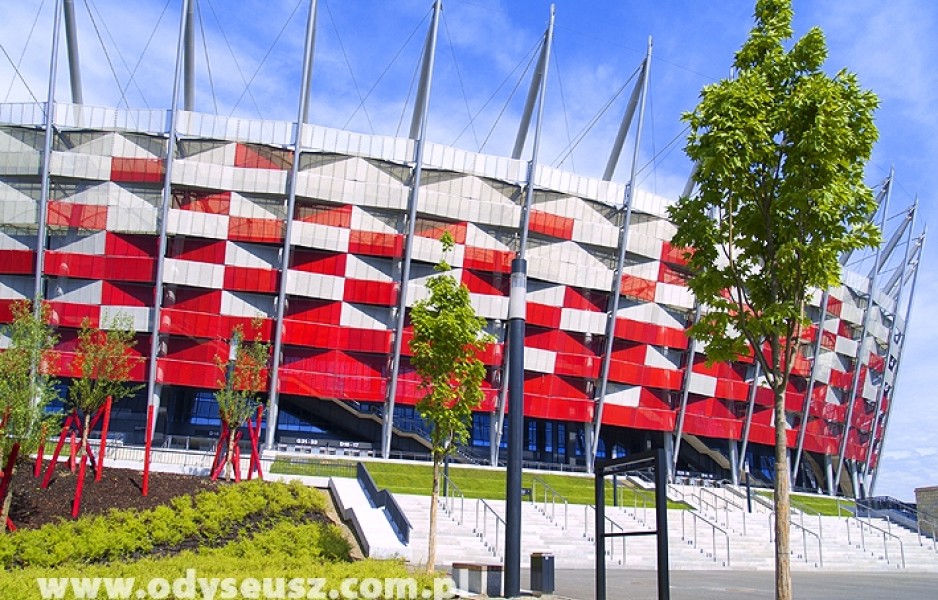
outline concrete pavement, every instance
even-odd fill
[[[938,574],[905,572],[898,571],[869,573],[835,572],[793,572],[794,597],[798,600],[935,600],[938,596]],[[711,571],[671,571],[671,600],[725,600],[729,599],[774,600],[774,573],[765,571],[740,571],[715,570]],[[607,600],[657,600],[656,572],[648,570],[608,570],[607,575]],[[577,600],[595,600],[594,572],[587,570],[568,570],[556,571],[556,595]],[[530,580],[528,570],[523,570],[522,585],[526,588]]]

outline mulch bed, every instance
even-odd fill
[[[81,516],[103,514],[112,509],[127,509],[146,510],[161,505],[178,496],[195,494],[204,490],[211,490],[224,483],[205,477],[150,471],[148,496],[142,496],[142,470],[108,468],[106,464],[101,480],[96,482],[91,468],[87,470],[81,503]],[[58,466],[47,489],[40,489],[42,478],[33,478],[32,464],[20,463],[13,479],[13,501],[11,509],[11,519],[18,528],[33,528],[62,519],[70,519],[73,501],[78,475],[71,473],[63,463]]]

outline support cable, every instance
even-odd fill
[[[535,55],[532,54],[527,65],[521,75],[517,80],[516,83],[501,110],[498,114],[483,142],[480,152],[484,149],[495,130],[501,118],[509,107],[510,103],[532,65],[535,64]]]
[[[557,75],[558,88],[560,97],[564,124],[568,147],[572,144],[572,140],[570,132],[570,125],[568,117],[568,112],[564,92],[564,87],[562,81],[560,63],[556,48],[556,47],[552,49],[554,55],[555,71]],[[571,158],[571,170],[575,172],[576,168],[574,162]]]
[[[207,42],[207,38],[205,34],[204,21],[201,7],[201,3],[197,3],[196,8],[196,17],[198,22],[202,40],[203,50],[210,89],[214,110],[214,114],[218,116],[218,106],[209,53]]]
[[[518,62],[513,70],[507,75],[486,100],[475,115],[471,116],[469,123],[464,127],[449,145],[454,146],[469,127],[473,125],[483,110],[488,106],[498,93],[514,75],[518,69],[524,62],[523,59]],[[528,52],[529,57],[539,48],[539,41]],[[478,148],[477,151],[481,153],[488,139],[488,136]],[[514,92],[520,84],[521,79],[519,79],[512,93],[512,97]],[[488,135],[491,135],[490,130]]]
[[[128,88],[133,83],[140,94],[145,108],[150,109],[141,89],[136,84],[135,76],[144,58],[167,11],[172,0],[167,0],[164,5],[159,17],[150,34],[145,45],[130,74],[127,82],[121,90],[122,95],[126,94]]]
[[[444,14],[442,21],[452,57],[455,70],[465,105],[468,116],[470,120],[468,126],[472,128],[473,137],[477,149],[479,146],[478,136],[473,124],[472,117],[465,86],[458,64],[458,61],[455,52],[455,48],[448,28],[447,21]]]
[[[96,10],[100,19],[100,11],[95,7],[92,11],[92,3],[88,0],[84,0],[84,4],[88,12],[90,20],[103,52],[110,71],[116,84],[120,94],[119,108],[121,102],[125,107],[130,108],[122,85],[100,29],[94,14]],[[125,69],[129,72],[130,70],[111,34],[104,23],[104,19],[101,19],[105,31],[114,43],[117,54],[123,64]]]
[[[354,74],[349,57],[343,42],[336,23],[330,8],[328,2],[324,2],[325,7],[334,31],[347,68],[357,95],[370,132],[374,134],[374,127],[367,110],[364,105],[364,100],[357,80]]]
[[[360,109],[364,110],[365,103],[390,70],[391,67],[396,61],[410,42],[421,28],[426,19],[422,19],[417,25],[388,63],[375,82],[369,89],[358,105],[343,125],[342,129],[347,129],[350,123]]]
[[[240,95],[229,113],[229,117],[233,116],[241,101],[250,88],[250,87],[283,35],[285,31],[293,19],[300,7],[302,0],[298,0],[289,16],[287,18],[274,40],[255,69],[250,79],[247,83],[245,88]]]
[[[582,141],[592,130],[598,122],[606,113],[611,107],[633,79],[640,72],[641,68],[640,66],[629,78],[606,102],[577,135],[573,144],[567,146],[558,157],[554,159],[552,166],[558,168],[563,165],[566,160],[575,150]]]
[[[247,90],[248,95],[259,117],[264,117],[257,102],[249,88],[248,82],[236,57],[235,53],[215,10],[212,0],[207,0],[209,7],[228,50],[240,78]]]
[[[0,43],[0,48],[9,61],[14,70],[14,75],[10,82],[7,92],[4,98],[3,102],[7,102],[14,86],[17,76],[25,83],[19,70],[26,55],[28,47],[35,30],[36,25],[39,19],[46,0],[41,0],[28,34],[17,62],[14,63]],[[27,89],[37,103],[39,102],[27,85]]]
[[[38,104],[42,104],[34,93],[18,67],[14,62],[4,47],[0,42],[0,50],[9,62],[14,70],[14,79],[11,83],[8,93],[10,93],[15,82],[15,78],[18,77],[22,82],[34,103]]]
[[[397,127],[395,131],[395,137],[400,137],[401,130],[406,114],[408,105],[410,101],[416,85],[421,69],[421,62],[419,59],[415,65],[406,96],[401,108],[401,112]]]

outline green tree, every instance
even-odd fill
[[[806,305],[814,290],[840,283],[840,254],[880,244],[880,232],[870,221],[876,207],[872,193],[863,182],[863,171],[877,137],[873,114],[879,102],[874,94],[861,88],[855,76],[843,69],[831,78],[821,68],[827,56],[824,34],[815,27],[786,50],[786,43],[793,37],[791,0],[757,0],[754,26],[748,39],[734,57],[735,77],[704,87],[697,109],[683,116],[690,129],[685,153],[696,163],[698,191],[669,207],[669,216],[678,228],[672,242],[689,249],[690,288],[706,310],[690,335],[706,343],[708,361],[725,361],[751,354],[760,365],[774,395],[776,552],[776,599],[791,599],[789,474],[786,433],[789,426],[783,399],[806,320]]]
[[[226,447],[225,464],[225,474],[227,480],[231,481],[237,430],[247,422],[256,412],[259,405],[258,392],[266,387],[266,369],[270,352],[270,345],[263,342],[259,332],[260,320],[254,320],[253,327],[259,331],[252,342],[245,342],[243,327],[239,324],[233,329],[230,343],[234,354],[226,361],[216,355],[216,363],[225,375],[218,381],[220,388],[215,394],[218,405],[220,418],[227,428],[227,434],[222,436],[218,441]]]
[[[435,566],[437,507],[440,488],[440,469],[442,461],[454,452],[457,446],[467,441],[472,411],[484,398],[481,385],[486,373],[484,364],[478,356],[494,338],[485,333],[486,320],[478,316],[471,304],[468,289],[448,273],[450,267],[444,259],[434,268],[442,274],[429,278],[427,285],[429,297],[414,304],[410,312],[414,335],[409,344],[412,354],[411,362],[420,380],[420,388],[426,393],[415,405],[421,417],[428,423],[433,467],[427,570],[432,571]],[[454,242],[449,233],[444,233],[441,239],[444,254],[453,248]]]
[[[58,339],[49,323],[49,307],[42,304],[38,312],[33,310],[33,302],[19,301],[12,305],[13,323],[3,327],[3,336],[8,339],[8,347],[0,353],[0,420],[4,424],[0,428],[0,470],[6,465],[15,447],[21,460],[26,460],[29,455],[37,451],[44,434],[49,431],[56,416],[47,413],[46,408],[49,403],[58,398],[55,379],[49,375],[50,364],[55,358],[53,349]],[[5,526],[12,502],[13,490],[10,484],[5,498],[0,498],[0,531],[6,531]]]
[[[130,379],[132,369],[141,360],[129,352],[136,344],[135,335],[130,318],[122,313],[114,316],[110,324],[102,323],[102,328],[92,327],[88,318],[83,319],[78,335],[78,342],[72,364],[74,370],[81,374],[70,384],[67,403],[68,408],[77,412],[82,421],[81,438],[76,461],[81,462],[90,432],[90,422],[92,417],[106,402],[110,396],[113,404],[124,398],[131,396],[141,389],[143,385],[131,385],[127,383]]]

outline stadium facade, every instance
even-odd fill
[[[592,179],[515,158],[485,155],[415,139],[366,135],[309,124],[228,118],[186,110],[128,110],[51,102],[0,104],[0,321],[9,322],[11,303],[39,295],[49,303],[60,340],[56,371],[67,386],[77,330],[84,319],[106,326],[118,314],[129,316],[137,333],[135,380],[146,383],[146,392],[117,406],[115,426],[129,443],[142,441],[148,404],[157,406],[156,435],[167,444],[191,444],[218,434],[219,423],[212,394],[223,377],[216,358],[228,356],[228,340],[237,324],[280,346],[269,378],[274,389],[265,430],[269,449],[293,452],[372,451],[392,456],[425,451],[420,420],[412,409],[420,395],[408,355],[409,324],[404,320],[399,344],[394,344],[402,292],[408,305],[426,295],[424,284],[441,256],[440,234],[448,231],[458,244],[448,260],[497,340],[486,352],[485,401],[475,411],[470,444],[460,454],[462,460],[495,461],[506,438],[498,429],[505,406],[505,354],[511,259],[517,254],[525,191],[532,185],[527,241],[527,305],[524,344],[524,459],[550,467],[586,467],[591,436],[598,436],[598,456],[619,456],[661,446],[677,454],[674,472],[733,479],[745,462],[760,480],[774,479],[772,397],[754,365],[744,361],[707,366],[704,349],[689,342],[686,332],[697,310],[680,250],[668,243],[675,230],[665,215],[669,200],[619,183]],[[799,463],[796,486],[854,495],[865,476],[875,475],[888,420],[907,318],[899,299],[913,289],[919,245],[911,236],[914,207],[880,250],[872,273],[845,271],[841,285],[815,293],[809,310],[812,320],[786,396],[789,447]],[[382,421],[394,426],[391,444],[382,449]],[[607,329],[615,332],[607,369],[603,367]],[[891,272],[883,267],[892,252],[905,254]],[[615,315],[608,309],[616,280],[620,291]],[[414,186],[415,156],[422,156],[419,188]],[[616,271],[621,241],[627,245],[621,272]],[[603,389],[601,422],[596,422],[599,389]],[[407,223],[411,200],[417,218]]]

